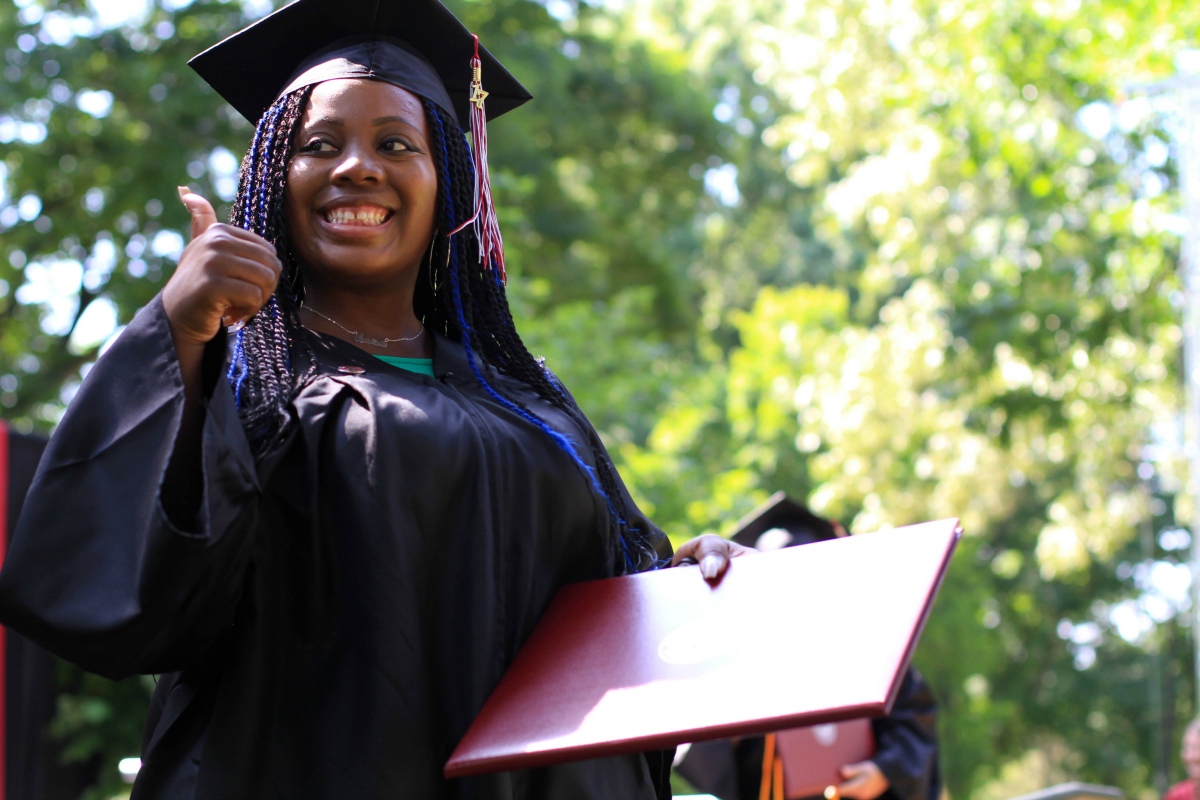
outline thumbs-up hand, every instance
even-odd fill
[[[179,192],[181,200],[192,216],[191,240],[181,256],[178,266],[163,291],[162,299],[176,348],[201,347],[216,336],[224,318],[227,325],[251,319],[268,300],[276,286],[282,267],[273,245],[253,232],[218,222],[212,206],[206,198],[181,185]]]

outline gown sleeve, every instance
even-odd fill
[[[902,800],[936,800],[940,793],[940,780],[936,739],[936,701],[930,688],[917,671],[910,667],[906,673],[892,711],[888,716],[871,720],[876,741],[876,753],[873,759],[888,780],[890,793]]]
[[[213,387],[203,402],[200,454],[203,485],[199,507],[188,531],[176,526],[163,509],[177,489],[165,481],[183,411],[184,393],[180,368],[160,296],[142,310],[88,374],[45,450],[0,572],[0,621],[59,655],[107,678],[180,670],[204,653],[230,625],[246,567],[259,494],[255,465],[228,383],[221,376],[224,335],[213,341],[205,358]]]

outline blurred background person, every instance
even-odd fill
[[[838,766],[842,781],[835,786],[840,797],[859,800],[936,800],[942,794],[936,731],[937,705],[934,694],[917,670],[909,666],[890,714],[870,720],[870,731],[875,743],[872,757]],[[677,771],[697,788],[725,800],[783,800],[774,796],[771,781],[763,781],[764,766],[782,757],[784,772],[790,766],[772,737],[750,737],[693,744],[682,757],[677,757]],[[839,538],[848,534],[838,522],[818,517],[780,491],[740,521],[732,540],[745,546],[753,546],[764,552]],[[841,735],[855,735],[849,725],[841,725]],[[768,742],[774,750],[768,758],[766,751]],[[813,613],[800,608],[797,613]]]
[[[1164,796],[1164,800],[1197,800],[1198,794],[1197,790],[1200,779],[1200,717],[1190,722],[1185,729],[1181,746],[1181,759],[1187,775],[1187,779],[1171,787]]]

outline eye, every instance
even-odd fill
[[[332,143],[324,139],[315,137],[306,143],[300,148],[301,152],[308,153],[331,152],[336,149]]]
[[[415,149],[405,140],[398,138],[390,138],[381,143],[380,147],[384,152],[391,153],[398,153],[412,151]]]

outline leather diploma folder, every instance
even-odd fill
[[[694,565],[570,585],[560,590],[444,767],[446,778],[546,765],[888,713],[960,534],[956,518],[737,558],[716,587],[703,580]]]
[[[875,754],[875,743],[870,721],[865,718],[835,723],[828,723],[776,732],[775,740],[777,753],[783,764],[784,794],[786,798],[806,798],[821,795],[828,786],[843,783],[839,770],[841,766],[868,760]]]

